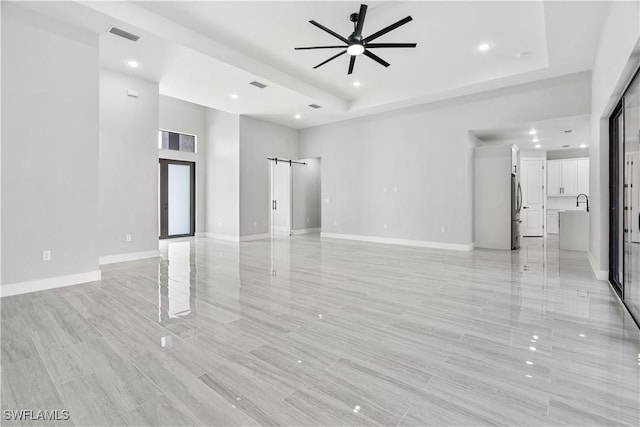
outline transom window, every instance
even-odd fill
[[[175,132],[164,130],[159,130],[159,149],[196,153],[196,136],[192,135]]]

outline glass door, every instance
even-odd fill
[[[160,239],[167,238],[193,236],[195,231],[195,163],[191,162],[164,159],[160,159]]]
[[[610,218],[610,228],[609,232],[611,244],[609,246],[609,259],[610,263],[609,276],[609,281],[613,284],[615,289],[621,298],[623,298],[624,290],[624,249],[623,214],[624,210],[620,208],[623,198],[623,188],[620,184],[624,181],[622,175],[623,167],[624,123],[623,116],[624,110],[621,103],[615,110],[610,119],[610,196],[609,212]]]
[[[637,73],[623,96],[619,104],[614,110],[609,120],[610,141],[610,200],[609,215],[610,219],[609,280],[636,321],[640,321],[640,79]]]
[[[624,112],[623,119],[624,127],[623,142],[624,150],[623,172],[624,182],[623,188],[624,224],[624,289],[623,296],[625,303],[636,319],[640,319],[640,192],[640,139],[640,80],[635,77],[624,96]]]

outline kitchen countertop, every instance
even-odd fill
[[[559,210],[559,249],[582,251],[587,251],[589,246],[589,213],[582,209],[575,209],[571,210]]]

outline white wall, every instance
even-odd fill
[[[521,160],[525,158],[534,159],[546,159],[547,157],[547,152],[539,150],[520,150],[520,156]]]
[[[576,158],[582,158],[589,157],[589,151],[587,148],[583,149],[579,148],[574,149],[556,150],[548,152],[546,158],[549,160],[563,159]]]
[[[206,120],[206,108],[202,106],[173,98],[161,95],[159,99],[159,123],[160,129],[182,133],[196,135],[197,146],[196,153],[183,152],[172,150],[159,150],[159,158],[195,162],[196,174],[196,222],[195,227],[196,233],[206,231],[205,224],[205,165],[206,135],[207,131]]]
[[[476,247],[485,248],[511,250],[511,227],[512,223],[511,212],[512,193],[511,186],[512,150],[510,146],[477,146],[474,154],[475,158],[474,182],[475,194],[475,215],[474,219],[475,241]]]
[[[588,113],[590,104],[590,73],[581,73],[454,99],[308,129],[301,130],[301,157],[322,157],[322,232],[461,245],[470,245],[473,241],[473,152],[467,131],[474,129],[499,128],[504,125],[564,117]],[[446,233],[439,232],[445,226]]]
[[[240,193],[239,185],[240,167],[239,119],[238,115],[211,109],[206,109],[206,146],[205,150],[206,164],[205,179],[206,201],[205,216],[206,232],[215,237],[220,237],[235,240],[239,239]]]
[[[158,110],[158,84],[111,71],[100,70],[100,150],[99,154],[100,198],[99,209],[100,237],[100,252],[101,262],[108,262],[115,256],[126,254],[136,254],[152,256],[157,253],[158,247]],[[128,88],[138,92],[139,98],[128,97],[127,92]],[[132,234],[132,240],[128,243],[125,238],[127,234]]]
[[[99,277],[97,236],[98,192],[98,43],[97,36],[2,1],[2,92],[1,96],[2,108],[2,261],[3,285],[16,284],[18,288],[27,282],[64,276],[67,284]],[[45,263],[41,260],[43,250],[51,250],[51,260]]]
[[[293,230],[298,230],[319,229],[321,226],[321,158],[299,159],[308,165],[294,167],[293,172]]]
[[[640,36],[640,2],[610,2],[604,22],[592,72],[591,136],[590,153],[590,199],[591,205],[589,258],[598,277],[603,280],[607,279],[609,242],[608,233],[608,216],[609,201],[608,180],[609,168],[608,117],[640,62],[639,57],[638,41]]]
[[[298,138],[299,134],[297,130],[271,123],[247,117],[241,115],[240,123],[240,236],[247,236],[264,234],[269,232],[269,211],[270,207],[269,168],[267,157],[276,157],[295,160],[299,158]]]

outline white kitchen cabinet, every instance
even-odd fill
[[[561,195],[562,178],[561,177],[561,160],[552,160],[547,162],[547,195],[552,196]]]
[[[584,159],[573,159],[551,160],[547,161],[547,196],[570,196],[574,197],[581,193],[588,194],[589,176],[589,159]]]
[[[562,188],[561,193],[564,195],[577,195],[578,181],[578,175],[577,160],[573,159],[566,159],[562,161]]]
[[[546,230],[547,234],[559,234],[559,212],[556,210],[547,210],[547,219]]]
[[[589,159],[577,159],[577,178],[578,182],[577,193],[580,194],[589,194]]]

